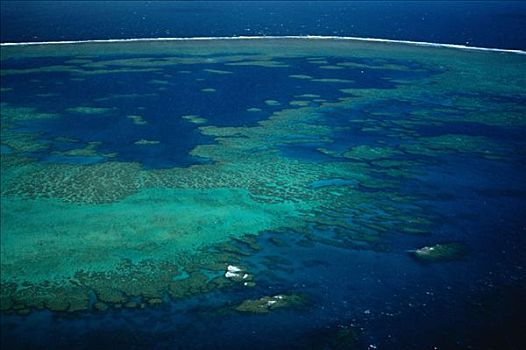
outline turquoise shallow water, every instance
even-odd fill
[[[490,52],[347,40],[281,39],[172,41],[2,47],[1,164],[1,342],[6,348],[218,348],[348,349],[355,348],[464,348],[519,349],[523,343],[525,213],[525,54]]]

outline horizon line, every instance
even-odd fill
[[[437,47],[481,51],[501,52],[521,54],[526,54],[526,50],[514,49],[507,49],[480,47],[457,44],[437,43],[421,41],[417,41],[390,39],[361,37],[345,36],[329,36],[307,35],[300,35],[296,36],[230,36],[208,37],[171,37],[141,38],[115,39],[98,39],[76,40],[54,41],[30,42],[16,42],[0,43],[0,47],[27,46],[52,45],[82,44],[95,43],[114,43],[137,42],[162,41],[194,41],[217,40],[250,40],[273,39],[303,39],[326,40],[342,40],[372,42],[393,43],[429,47]]]

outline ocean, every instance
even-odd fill
[[[526,254],[526,69],[524,3],[513,2],[1,2],[0,88],[1,164],[0,223],[0,344],[2,349],[520,349],[526,348]]]
[[[526,4],[521,1],[176,1],[1,1],[0,42],[49,41],[103,39],[122,39],[142,37],[177,37],[300,35],[351,36],[433,42],[513,49],[526,49],[526,40],[524,34],[526,27]]]

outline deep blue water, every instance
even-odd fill
[[[460,44],[488,47],[526,49],[526,3],[519,1],[343,1],[296,1],[284,2],[262,1],[206,2],[86,1],[1,1],[0,42],[11,42],[152,37],[233,36],[244,35],[329,35],[371,37]]]
[[[288,66],[277,68],[250,66],[233,66],[220,63],[200,64],[197,69],[192,65],[168,67],[161,73],[141,72],[121,73],[83,76],[81,80],[70,80],[77,78],[66,72],[53,73],[45,72],[28,75],[9,75],[2,77],[2,83],[16,89],[3,94],[14,103],[31,107],[45,113],[62,113],[64,118],[26,122],[22,127],[28,130],[40,132],[43,140],[65,137],[79,140],[75,144],[59,141],[52,142],[52,151],[61,151],[85,146],[90,141],[103,142],[98,149],[103,153],[119,153],[113,160],[137,162],[148,168],[167,168],[175,166],[186,166],[207,161],[190,156],[189,152],[198,144],[209,143],[214,140],[199,133],[196,126],[180,117],[186,115],[197,115],[207,119],[210,124],[218,126],[250,126],[269,117],[275,111],[289,107],[289,101],[308,100],[300,95],[314,93],[330,100],[340,96],[341,83],[323,83],[302,79],[291,79],[289,75],[311,75],[317,78],[337,78],[352,81],[345,83],[345,87],[391,89],[396,85],[384,78],[419,79],[435,73],[437,69],[407,72],[392,70],[370,70],[365,73],[360,69],[335,70],[323,69],[303,58],[283,58],[278,60]],[[67,58],[43,59],[5,60],[2,68],[30,67],[34,64],[57,65],[67,65]],[[74,157],[60,159],[46,151],[34,154],[41,160],[55,162],[99,162],[105,159],[85,159]],[[74,112],[69,112],[68,108],[87,105],[87,100],[99,108],[109,108],[105,113],[84,116]],[[308,153],[307,157],[318,156],[318,160],[332,160],[313,149],[301,145],[296,147],[287,146],[284,152],[299,155]],[[126,115],[141,115],[147,124],[137,126],[128,119]],[[146,147],[132,143],[139,139],[155,140],[161,143]],[[267,106],[260,96],[280,102],[279,106]],[[414,68],[420,68],[412,63],[391,60],[391,62]],[[217,74],[204,69],[228,71],[232,74]],[[327,65],[337,63],[336,58],[326,58]],[[214,93],[202,93],[204,88],[215,88]],[[136,93],[141,96],[133,98],[118,97]],[[348,118],[337,118],[342,125],[347,124]],[[56,84],[56,78],[67,81],[67,84]],[[354,59],[355,63],[365,63],[367,59]],[[247,111],[258,107],[261,111]],[[320,103],[310,102],[314,107]]]

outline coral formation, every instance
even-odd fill
[[[134,144],[139,145],[153,145],[158,144],[161,142],[157,140],[151,140],[141,139],[136,141],[135,140]]]
[[[143,125],[147,124],[147,120],[146,122],[143,117],[139,115],[128,115],[127,118],[132,120],[132,122],[136,125]]]
[[[421,248],[411,251],[410,252],[414,257],[421,261],[426,262],[433,262],[448,261],[460,259],[464,257],[467,253],[467,248],[464,244],[457,242],[451,242],[449,243],[443,243],[437,244],[430,246],[425,246]]]
[[[234,308],[237,312],[251,313],[264,314],[279,309],[284,308],[299,307],[305,305],[306,301],[304,296],[297,294],[279,294],[272,296],[265,296],[258,299],[252,300],[251,299],[245,300]]]
[[[67,109],[66,111],[68,112],[82,114],[93,115],[104,114],[109,112],[113,110],[110,108],[95,107],[87,106],[80,106],[78,107],[72,107]]]
[[[120,109],[107,107],[116,101],[156,96],[162,92],[125,90],[120,94],[98,98],[101,108],[86,100],[78,107],[56,109],[21,106],[10,100],[11,92],[3,90],[1,114],[2,169],[1,228],[2,269],[0,295],[0,310],[22,313],[44,308],[57,312],[155,306],[171,298],[182,298],[222,288],[252,286],[259,280],[240,260],[260,248],[249,235],[287,230],[299,235],[298,246],[307,247],[321,243],[347,249],[369,249],[381,252],[389,249],[386,236],[396,234],[422,234],[432,232],[438,219],[424,207],[425,194],[404,192],[428,171],[427,166],[447,155],[475,157],[489,161],[503,161],[522,151],[502,141],[485,136],[449,133],[426,135],[426,127],[462,122],[501,128],[526,125],[525,107],[511,98],[522,93],[524,86],[511,67],[523,59],[503,56],[489,83],[486,71],[498,63],[487,53],[473,53],[474,59],[445,60],[429,48],[372,49],[361,43],[330,42],[313,47],[292,40],[282,52],[263,40],[259,43],[200,45],[196,43],[127,44],[126,54],[107,46],[90,45],[65,46],[58,61],[98,51],[102,55],[85,60],[67,59],[63,64],[9,68],[10,60],[52,57],[57,54],[45,48],[20,50],[2,47],[2,78],[9,79],[38,73],[66,80],[81,76],[88,80],[115,73],[142,74],[154,85],[176,87],[174,76],[188,78],[194,73],[222,79],[238,76],[237,69],[276,70],[297,87],[288,99],[271,94],[240,108],[270,116],[253,125],[221,126],[195,114],[181,117],[194,125],[195,132],[213,141],[197,145],[190,154],[210,161],[186,167],[147,169],[140,163],[114,161],[111,152],[102,155],[102,144],[50,136],[27,127],[66,117],[92,119],[109,114],[142,127],[133,130],[141,132],[155,125],[154,117],[149,124],[135,110],[122,114]],[[264,313],[304,303],[303,297],[293,294],[281,294],[246,300],[233,308],[240,312]],[[456,258],[464,248],[456,243],[445,243],[416,250],[412,254],[425,262]],[[293,59],[305,60],[333,70],[330,77],[295,74]],[[62,157],[103,157],[95,165],[37,161],[40,152]],[[373,71],[382,77],[378,87],[365,87],[348,77],[363,70]],[[157,143],[146,132],[131,139],[148,151]],[[297,147],[312,151],[322,162],[302,153],[291,155],[285,151]],[[352,330],[335,336],[352,343]],[[289,244],[275,236],[270,243],[280,247]],[[287,262],[270,258],[264,263],[285,266]],[[506,98],[505,104],[481,103]],[[197,112],[190,108],[174,116]],[[401,72],[409,74],[403,81],[396,75]],[[90,293],[94,293],[95,303],[90,304]],[[439,98],[446,101],[428,106]],[[341,135],[349,135],[343,145]]]
[[[203,71],[210,73],[219,74],[233,74],[233,72],[231,71],[222,70],[214,69],[204,69]]]
[[[197,124],[206,124],[207,122],[207,120],[206,119],[196,115],[185,115],[180,118],[182,118],[192,123]]]

